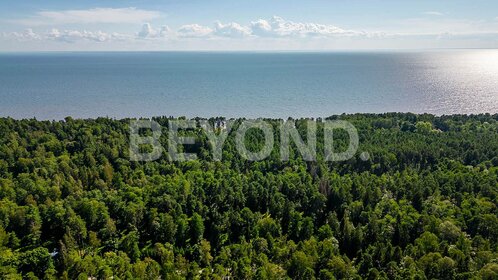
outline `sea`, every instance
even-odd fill
[[[0,53],[0,117],[31,118],[42,120],[59,120],[69,116],[76,118],[110,117],[115,118],[165,116],[208,117],[220,116],[253,118],[322,117],[344,113],[373,113],[396,112],[430,113],[435,115],[458,114],[498,113],[498,50],[417,50],[411,51],[329,52],[56,52],[34,53]]]

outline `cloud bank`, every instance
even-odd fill
[[[352,30],[334,25],[309,22],[297,22],[274,16],[268,19],[258,19],[245,25],[235,22],[224,23],[220,21],[216,21],[210,26],[195,23],[182,25],[173,29],[165,25],[161,26],[155,26],[146,20],[157,17],[156,14],[143,13],[134,8],[124,9],[92,9],[90,14],[66,12],[59,14],[43,14],[48,18],[61,22],[74,21],[89,21],[91,17],[100,13],[112,11],[113,16],[104,20],[109,22],[130,21],[140,21],[141,27],[129,33],[108,32],[97,30],[92,31],[86,29],[78,30],[74,28],[68,29],[55,28],[43,31],[41,26],[35,29],[28,28],[21,32],[0,33],[0,41],[12,46],[17,42],[37,42],[42,46],[43,42],[68,43],[88,42],[100,44],[110,42],[109,46],[141,50],[151,46],[157,49],[166,48],[184,49],[185,46],[191,47],[200,46],[200,49],[207,46],[229,48],[248,48],[252,45],[261,48],[267,47],[290,48],[312,48],[328,46],[340,46],[353,47],[360,42],[370,42],[372,46],[401,46],[417,41],[432,47],[444,46],[437,42],[447,41],[466,43],[474,40],[477,45],[481,45],[479,40],[486,41],[488,46],[492,47],[498,45],[498,32],[471,29],[472,25],[466,22],[458,24],[463,28],[455,28],[455,24],[450,22],[437,30],[433,28],[416,33],[410,33]],[[135,17],[125,19],[120,17],[131,12]],[[408,23],[420,26],[417,21],[413,20]],[[461,46],[456,43],[450,47]],[[384,45],[380,42],[389,42]],[[224,43],[220,46],[221,39]]]
[[[233,23],[224,24],[219,21],[217,21],[214,28],[213,35],[222,37],[237,38],[241,38],[246,37],[251,35],[251,29],[247,27],[241,25],[237,23],[231,22]]]
[[[269,38],[297,38],[320,37],[349,36],[360,36],[365,35],[365,32],[346,30],[335,26],[315,23],[305,23],[289,21],[277,16],[275,16],[268,20],[264,19],[259,19],[250,23],[249,25],[245,26],[235,22],[223,23],[217,20],[212,27],[195,24],[189,24],[181,26],[176,32],[176,36],[182,38],[213,38],[217,37],[234,38],[260,37]]]
[[[1,37],[5,39],[22,42],[31,41],[53,41],[71,43],[82,41],[104,42],[115,41],[119,41],[128,40],[132,38],[131,36],[125,34],[113,33],[108,33],[100,31],[93,31],[81,30],[83,31],[75,30],[61,30],[54,28],[47,32],[43,33],[36,33],[31,29],[26,29],[25,31],[21,32],[2,33]]]
[[[325,36],[323,37],[342,35],[357,35],[361,34],[360,32],[348,31],[332,25],[328,25],[313,23],[302,23],[289,21],[277,16],[274,16],[269,20],[260,19],[251,23],[251,30],[253,35],[265,37],[306,37]]]
[[[177,33],[179,37],[188,38],[203,38],[208,37],[212,34],[213,30],[211,28],[197,24],[187,24],[189,25],[184,25],[179,28],[177,32]]]
[[[133,33],[111,33],[98,30],[94,31],[84,30],[54,28],[47,31],[35,31],[30,28],[22,32],[0,33],[0,39],[10,41],[47,41],[69,43],[75,43],[83,41],[102,43],[106,42],[137,43],[147,41],[154,41],[158,43],[172,41],[179,42],[183,40],[207,40],[226,39],[236,41],[241,41],[247,39],[257,40],[280,39],[327,38],[342,37],[371,36],[364,32],[348,30],[331,25],[290,21],[277,16],[267,19],[259,19],[246,25],[235,22],[224,23],[220,21],[214,22],[212,26],[201,25],[196,23],[183,25],[174,30],[167,26],[156,27],[147,22],[143,23],[141,29]],[[153,18],[154,14],[143,13],[133,8],[125,9],[94,9],[83,12],[76,12],[70,11],[54,13],[48,12],[42,14],[46,17],[61,22],[88,21],[95,16],[111,12],[114,16],[100,20],[109,22],[130,21]],[[120,17],[132,12],[136,17],[124,19]]]

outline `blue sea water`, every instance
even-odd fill
[[[451,50],[445,51],[292,53],[284,52],[271,53],[231,52],[137,52],[75,53],[0,53],[0,115],[18,118],[59,119],[69,116],[80,118],[91,118],[101,116],[117,117],[166,116],[208,117],[215,116],[238,117],[325,117],[333,114],[363,112],[406,112],[442,114],[477,113],[498,113],[498,50]]]

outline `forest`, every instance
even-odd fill
[[[170,161],[167,149],[157,161],[130,161],[129,119],[98,118],[94,119],[66,119],[58,121],[20,120],[0,117],[0,279],[343,279],[498,279],[498,114],[436,116],[428,114],[387,113],[383,114],[347,114],[331,116],[328,120],[347,120],[356,127],[359,135],[359,150],[353,158],[339,162],[326,161],[319,152],[316,161],[305,161],[292,143],[289,160],[281,161],[277,144],[267,159],[249,162],[236,151],[233,133],[228,135],[220,161],[214,160],[208,138],[200,127],[186,130],[181,134],[196,136],[194,145],[178,145],[178,149],[196,154],[198,159],[187,161]],[[260,131],[252,129],[245,139],[248,149],[257,150],[263,140]],[[155,117],[164,130],[160,141],[163,147],[168,147],[167,124],[173,117]],[[338,132],[334,144],[339,149],[345,146],[348,134]],[[296,119],[296,126],[302,137],[306,139],[306,119]],[[265,119],[274,126],[276,144],[280,141],[277,119]],[[317,151],[323,150],[323,132],[318,128]],[[208,119],[213,124],[225,118]],[[368,152],[368,157],[359,157],[362,152]]]

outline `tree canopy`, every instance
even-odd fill
[[[343,162],[327,162],[320,153],[315,161],[304,161],[295,144],[291,142],[288,161],[280,161],[278,120],[267,120],[275,129],[275,148],[267,159],[251,162],[240,156],[235,146],[235,136],[230,132],[223,148],[221,161],[214,161],[208,136],[199,128],[181,132],[196,137],[195,145],[177,146],[180,150],[197,154],[197,160],[181,162],[169,160],[167,150],[159,160],[148,162],[131,161],[129,157],[129,121],[104,118],[82,120],[69,118],[62,121],[51,121],[0,119],[0,279],[314,279],[498,279],[498,114],[441,116],[391,113],[341,115],[328,118],[346,120],[355,125],[359,134],[359,150],[355,157]],[[258,150],[265,137],[257,131],[248,130],[245,140],[248,150]],[[304,118],[295,122],[302,139],[306,139],[307,128]],[[317,151],[323,151],[323,133],[318,122]],[[335,146],[345,148],[347,137],[338,132]],[[166,129],[170,117],[153,118]],[[166,131],[161,135],[161,144],[167,148],[168,138]],[[224,118],[209,119],[213,125]]]

